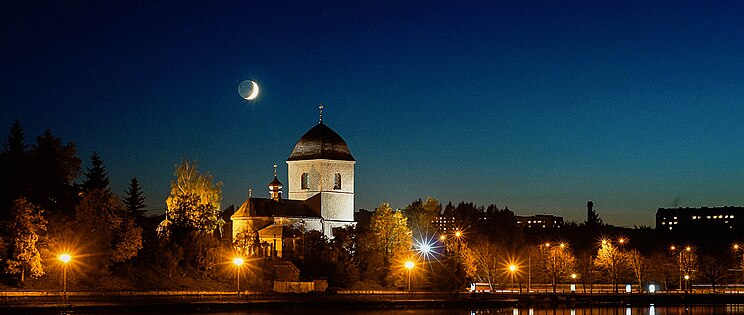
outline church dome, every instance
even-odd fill
[[[275,191],[280,191],[283,187],[282,183],[281,183],[275,175],[273,180],[268,186],[270,192]]]
[[[351,161],[355,161],[351,154],[346,142],[334,131],[321,122],[309,130],[299,139],[287,161],[322,159]]]

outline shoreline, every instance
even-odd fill
[[[602,307],[631,306],[635,307],[660,306],[707,305],[744,304],[744,294],[632,294],[532,294],[528,295],[476,293],[431,293],[419,292],[411,293],[401,292],[393,294],[331,294],[321,293],[299,294],[243,294],[239,300],[234,292],[216,292],[193,295],[175,294],[151,295],[116,292],[85,292],[88,294],[70,294],[68,303],[64,303],[61,294],[27,296],[16,294],[9,296],[0,291],[0,312],[5,313],[13,313],[86,312],[90,313],[107,312],[218,312],[248,310],[276,310],[321,309],[335,310],[350,309],[478,309],[511,308]]]

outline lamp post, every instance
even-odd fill
[[[237,297],[240,298],[240,276],[241,268],[245,261],[242,257],[237,257],[233,258],[232,262],[236,267],[236,273],[237,293]]]
[[[513,290],[514,281],[515,273],[517,269],[517,266],[513,264],[512,264],[508,267],[511,277],[511,287],[510,291]]]
[[[411,290],[411,271],[414,267],[415,266],[414,262],[409,260],[405,262],[404,266],[407,270],[408,290],[409,294]]]
[[[685,281],[685,288],[684,292],[687,293],[689,285],[689,281],[690,277],[689,275],[685,275],[684,277]]]
[[[58,258],[63,264],[63,292],[64,302],[67,303],[68,301],[67,293],[66,276],[68,264],[71,260],[72,258],[70,254],[66,253],[62,253]]]
[[[740,258],[739,260],[738,252],[740,247],[738,243],[734,243],[732,247],[733,248],[734,256],[734,261],[735,267],[739,267],[740,263]],[[737,291],[738,289],[739,280],[740,276],[736,276],[738,277],[735,277],[735,283],[737,286]]]

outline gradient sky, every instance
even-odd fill
[[[93,150],[102,155],[116,191],[122,194],[132,175],[141,178],[150,208],[162,213],[175,166],[181,158],[195,159],[225,185],[223,205],[241,204],[251,186],[255,196],[266,196],[274,162],[280,163],[280,179],[286,183],[286,160],[298,138],[318,121],[317,105],[325,103],[324,122],[345,138],[356,160],[356,208],[372,209],[383,201],[400,208],[416,198],[432,196],[443,202],[462,200],[508,207],[518,214],[552,213],[583,222],[586,200],[593,200],[603,221],[618,225],[652,225],[657,207],[744,205],[744,6],[741,2],[521,1],[372,1],[236,1],[195,5],[185,1],[115,1],[9,1],[0,12],[0,125],[3,141],[13,120],[20,119],[30,142],[47,127],[63,139],[75,141],[86,166]],[[256,102],[246,102],[236,93],[239,82],[256,79],[263,91]]]

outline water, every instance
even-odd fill
[[[744,305],[724,305],[660,306],[636,307],[584,307],[572,308],[568,307],[548,308],[510,308],[488,309],[422,309],[402,310],[398,309],[376,310],[349,310],[337,309],[331,310],[309,309],[288,309],[266,310],[252,310],[208,313],[177,313],[186,315],[195,314],[230,315],[245,314],[268,315],[288,314],[307,315],[343,314],[356,315],[478,315],[686,315],[698,314],[702,315],[713,314],[739,314],[744,315]],[[131,315],[136,313],[125,313]]]

